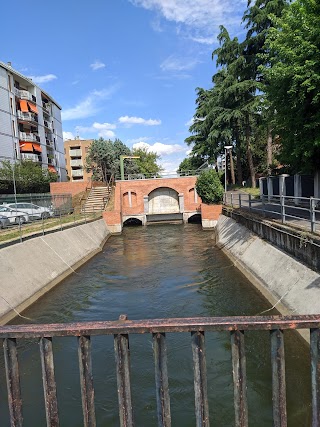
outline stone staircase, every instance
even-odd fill
[[[88,197],[85,203],[82,208],[82,212],[88,213],[105,210],[104,209],[106,204],[109,197],[111,191],[109,187],[96,187],[92,188]]]

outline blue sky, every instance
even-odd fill
[[[211,58],[212,50],[217,47],[216,37],[221,24],[225,25],[232,36],[241,36],[241,19],[247,0],[57,0],[50,2],[35,0],[27,6],[23,0],[14,0],[2,3],[2,20],[0,30],[0,60],[4,62],[11,61],[13,67],[25,75],[30,76],[62,106],[63,129],[66,137],[71,138],[78,135],[82,138],[119,138],[130,147],[145,144],[162,156],[160,162],[167,171],[174,171],[189,149],[184,142],[195,107],[195,87],[210,87],[215,65]]]

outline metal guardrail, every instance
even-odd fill
[[[274,195],[270,197],[266,196],[253,197],[251,194],[237,193],[224,193],[224,204],[233,207],[248,209],[249,211],[261,213],[264,217],[273,216],[280,219],[282,223],[287,223],[291,221],[294,221],[300,225],[309,228],[311,232],[316,232],[320,224],[320,199],[312,197],[308,198],[304,197],[282,196]]]
[[[192,176],[198,176],[201,172],[205,170],[206,169],[201,169],[203,170],[190,170],[182,171],[164,172],[160,172],[155,174],[147,173],[141,174],[143,173],[129,174],[125,175],[124,178],[126,180],[132,180],[149,179],[170,178],[176,178]],[[115,179],[117,180],[121,180],[121,179],[120,175],[116,175]]]
[[[17,340],[36,337],[39,341],[47,427],[59,426],[59,417],[53,351],[53,337],[76,337],[78,341],[78,357],[84,426],[96,427],[95,402],[91,350],[91,336],[102,335],[114,335],[114,346],[118,395],[120,427],[134,427],[134,419],[130,373],[129,335],[152,333],[155,374],[155,388],[157,407],[158,426],[171,427],[171,419],[166,337],[166,333],[176,333],[187,332],[191,333],[191,347],[193,360],[196,426],[209,427],[209,405],[207,393],[207,376],[205,342],[205,335],[219,330],[230,334],[234,395],[235,427],[247,427],[249,422],[247,394],[245,342],[245,332],[253,330],[258,331],[270,331],[271,350],[273,425],[279,427],[287,426],[284,330],[291,329],[310,329],[310,348],[312,395],[312,427],[318,427],[320,423],[320,315],[243,317],[222,317],[154,319],[129,321],[125,315],[121,315],[118,321],[93,322],[58,324],[13,325],[0,327],[0,337],[3,341],[9,410],[11,427],[21,427],[23,422],[23,406],[20,383]],[[254,424],[259,426],[259,420],[254,419]]]

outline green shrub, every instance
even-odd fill
[[[196,190],[198,194],[201,198],[203,203],[210,204],[220,204],[223,199],[224,189],[220,181],[220,179],[217,173],[214,169],[211,169],[200,173],[196,183]]]

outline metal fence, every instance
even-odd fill
[[[259,214],[265,217],[280,219],[282,223],[291,223],[308,229],[312,232],[316,232],[319,230],[320,222],[320,199],[311,197],[274,196],[270,197],[264,196],[254,197],[250,194],[240,193],[224,193],[224,204],[228,206],[246,209]]]
[[[249,422],[247,398],[245,331],[270,331],[271,348],[273,425],[277,427],[287,426],[284,330],[303,329],[310,329],[310,347],[312,394],[312,427],[319,427],[320,423],[320,315],[247,317],[151,319],[130,322],[124,314],[117,321],[11,326],[0,327],[0,337],[3,341],[9,410],[11,427],[21,427],[23,423],[23,405],[20,384],[17,341],[26,338],[37,338],[39,342],[47,427],[59,426],[59,416],[53,352],[53,337],[76,337],[78,341],[78,356],[84,427],[96,427],[95,399],[91,352],[91,336],[102,335],[114,335],[114,346],[118,395],[120,427],[134,427],[134,415],[131,389],[130,368],[129,334],[152,334],[155,372],[155,390],[157,405],[158,426],[171,427],[169,383],[167,364],[166,333],[191,332],[190,345],[193,357],[196,427],[209,427],[209,405],[207,393],[207,376],[205,342],[205,335],[220,331],[230,334],[234,395],[235,427],[247,427]],[[255,419],[253,423],[259,426],[259,420]]]
[[[124,179],[127,180],[151,179],[168,178],[177,178],[191,176],[197,176],[203,171],[207,169],[199,169],[197,170],[176,171],[172,172],[160,172],[155,174],[147,173],[142,174],[142,173],[124,175]],[[121,177],[122,176],[118,175],[114,178],[117,180],[121,180]]]
[[[85,209],[84,204],[79,202],[79,206],[73,207],[71,194],[52,195],[50,194],[27,194],[23,195],[0,195],[0,247],[5,246],[12,243],[21,242],[25,239],[42,235],[56,231],[60,231],[67,228],[101,218],[104,205],[98,208]]]

